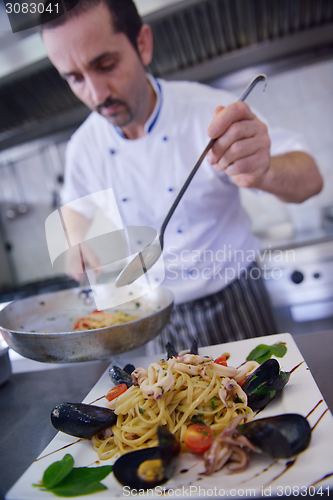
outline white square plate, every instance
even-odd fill
[[[252,455],[249,468],[245,471],[230,476],[224,469],[208,477],[200,475],[204,469],[203,463],[199,456],[188,454],[183,454],[174,477],[160,487],[143,495],[149,498],[160,498],[164,488],[164,497],[186,497],[199,498],[211,496],[218,497],[226,497],[297,496],[333,493],[333,418],[302,356],[290,334],[277,334],[277,335],[251,339],[202,348],[199,354],[217,356],[225,352],[230,352],[229,366],[236,366],[242,364],[252,349],[261,343],[270,345],[276,342],[285,342],[287,346],[287,353],[279,362],[282,370],[289,371],[298,366],[293,372],[289,382],[280,395],[261,412],[258,418],[285,413],[299,413],[307,417],[313,431],[309,447],[295,458],[275,460],[263,455]],[[76,467],[91,465],[107,465],[110,461],[100,462],[89,440],[79,441],[62,433],[58,433],[41,455],[28,469],[6,495],[6,500],[45,500],[56,497],[50,493],[41,491],[31,485],[41,480],[45,469],[52,463],[69,453],[74,457]],[[103,482],[109,489],[102,492],[79,498],[88,498],[92,500],[113,499],[130,496],[129,489],[124,490],[111,473]],[[108,392],[112,385],[107,370],[83,401],[89,404]],[[160,355],[130,360],[134,365],[146,367],[153,361],[160,359]]]

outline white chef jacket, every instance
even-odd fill
[[[212,119],[215,108],[219,105],[226,106],[238,99],[228,92],[194,82],[172,82],[154,79],[149,76],[158,98],[155,108],[145,125],[146,135],[135,140],[127,140],[119,130],[96,112],[92,112],[71,138],[67,146],[65,180],[62,196],[62,204],[112,187],[120,213],[114,213],[103,196],[97,197],[99,207],[109,218],[121,219],[124,226],[150,226],[158,231],[175,197],[209,140],[207,129]],[[256,257],[259,247],[258,240],[250,233],[250,219],[240,203],[238,188],[224,172],[217,173],[208,162],[204,160],[172,217],[167,227],[164,239],[164,252],[165,276],[163,284],[173,291],[176,303],[182,303],[212,294],[220,290],[237,277]],[[306,150],[302,137],[298,134],[281,129],[269,131],[271,142],[271,156],[295,150]],[[74,207],[89,219],[93,217],[96,206],[83,202]],[[156,282],[162,278],[158,268],[155,275]]]

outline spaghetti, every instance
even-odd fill
[[[253,412],[247,405],[247,397],[238,383],[259,365],[255,362],[248,362],[238,369],[220,365],[214,362],[212,356],[203,356],[188,354],[150,364],[149,369],[138,368],[131,373],[134,384],[124,393],[107,405],[115,411],[117,418],[116,424],[102,434],[92,436],[93,445],[101,460],[110,459],[134,450],[158,445],[157,436],[157,429],[160,425],[165,426],[182,442],[187,428],[192,422],[193,416],[199,418],[217,434],[221,433],[235,416],[243,415],[251,419]]]
[[[113,314],[102,311],[95,310],[91,313],[77,319],[74,327],[74,331],[80,331],[96,329],[111,326],[122,324],[138,319],[138,318],[125,313],[121,311],[117,311]]]

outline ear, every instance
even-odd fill
[[[148,66],[152,60],[153,48],[153,38],[151,29],[149,25],[144,24],[141,28],[137,38],[137,45],[139,54],[142,62],[144,66]]]

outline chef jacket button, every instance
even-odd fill
[[[113,155],[117,152],[113,149],[110,149],[110,154]]]
[[[171,187],[169,187],[168,190],[170,192],[172,192],[174,189]]]
[[[137,243],[139,245],[141,245],[142,241],[140,240],[138,240]]]
[[[165,135],[163,138],[163,141],[167,141],[168,139],[167,135],[166,137]]]
[[[127,198],[123,198],[122,201],[125,202],[129,200]]]
[[[177,231],[178,233],[182,233],[182,229],[178,229]]]

